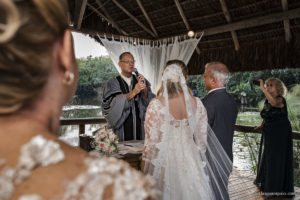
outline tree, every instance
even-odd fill
[[[97,57],[93,58],[92,56],[89,56],[85,59],[79,59],[77,60],[79,68],[79,80],[78,87],[76,93],[78,95],[82,97],[92,96],[96,96],[99,95],[99,91],[101,94],[101,89],[99,90],[96,89],[103,88],[104,84],[111,78],[118,75],[118,72],[109,57]]]
[[[265,98],[265,97],[261,91],[257,86],[252,86],[252,80],[258,79],[260,78],[264,80],[264,81],[268,78],[273,77],[278,78],[283,81],[288,88],[290,88],[296,84],[300,84],[300,69],[281,69],[277,70],[266,70],[262,71],[240,72],[232,73],[229,81],[227,85],[227,91],[233,96],[237,103],[240,103],[242,96],[246,96],[248,102],[250,106],[257,106],[258,102]],[[203,97],[206,93],[204,89],[204,84],[201,79],[203,75],[194,75],[189,77],[188,84],[192,90],[196,90],[197,96]]]

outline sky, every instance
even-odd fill
[[[76,58],[85,58],[90,55],[92,55],[92,57],[107,56],[108,54],[106,50],[101,44],[97,42],[93,39],[87,35],[79,33],[73,32],[72,33],[74,40],[75,54]]]

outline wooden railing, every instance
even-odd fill
[[[98,118],[81,118],[65,119],[61,119],[60,122],[61,125],[79,125],[79,134],[84,134],[85,132],[85,125],[88,124],[102,124],[106,123],[106,119],[104,118],[100,118],[100,117]],[[257,130],[254,130],[254,127],[256,126],[239,125],[235,125],[235,131],[245,132],[250,133],[261,133]],[[293,131],[292,134],[292,138],[298,140],[300,140],[300,132]]]
[[[255,128],[255,126],[241,125],[235,125],[235,131],[245,132],[248,133],[252,133],[257,134],[257,133],[261,134],[261,132],[257,130],[253,129]],[[292,138],[296,140],[300,140],[300,132],[294,131],[292,133]]]
[[[77,118],[65,119],[61,119],[60,121],[60,125],[79,125],[79,134],[85,134],[85,125],[88,124],[102,124],[106,123],[106,119],[104,118],[100,118],[101,117],[97,118]]]

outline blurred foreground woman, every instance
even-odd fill
[[[80,149],[76,149],[58,140],[57,135],[62,107],[73,97],[77,85],[78,69],[74,55],[71,33],[68,29],[67,4],[65,0],[0,0],[0,146],[0,200],[13,199],[31,200],[50,199],[153,199],[153,181],[129,167],[129,165],[113,158],[95,158]]]

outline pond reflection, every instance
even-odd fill
[[[74,98],[74,99],[70,104],[63,107],[63,112],[61,118],[61,119],[80,118],[86,118],[101,117],[102,115],[101,106],[101,101],[97,98],[81,99],[77,100],[79,99]],[[77,125],[70,125],[68,126],[60,126],[59,133],[59,138],[65,142],[73,146],[79,146],[79,126]],[[85,126],[85,133],[92,136],[92,132],[99,128],[100,128],[101,124],[88,124],[86,125]],[[86,104],[87,105],[82,105],[82,104]]]
[[[257,158],[259,149],[259,145],[261,134],[249,133],[238,132],[236,131],[234,135],[233,148],[234,161],[233,162],[234,167],[240,170],[244,170],[251,173],[256,174]],[[80,118],[97,117],[101,117],[102,115],[100,104],[99,100],[93,102],[97,104],[85,105],[68,105],[63,108],[63,113],[61,118]],[[78,146],[79,142],[79,126],[75,126],[61,126],[59,131],[60,139],[73,146]],[[240,125],[247,125],[256,126],[260,124],[262,120],[260,116],[259,112],[253,112],[250,111],[246,112],[239,112],[238,117],[236,123]],[[300,166],[298,157],[295,157],[300,154],[299,150],[300,145],[300,141],[294,140],[294,156],[295,186],[300,185],[300,180],[296,177],[300,176]],[[85,126],[85,133],[92,136],[92,132],[99,128],[100,128],[101,124],[91,124]]]

